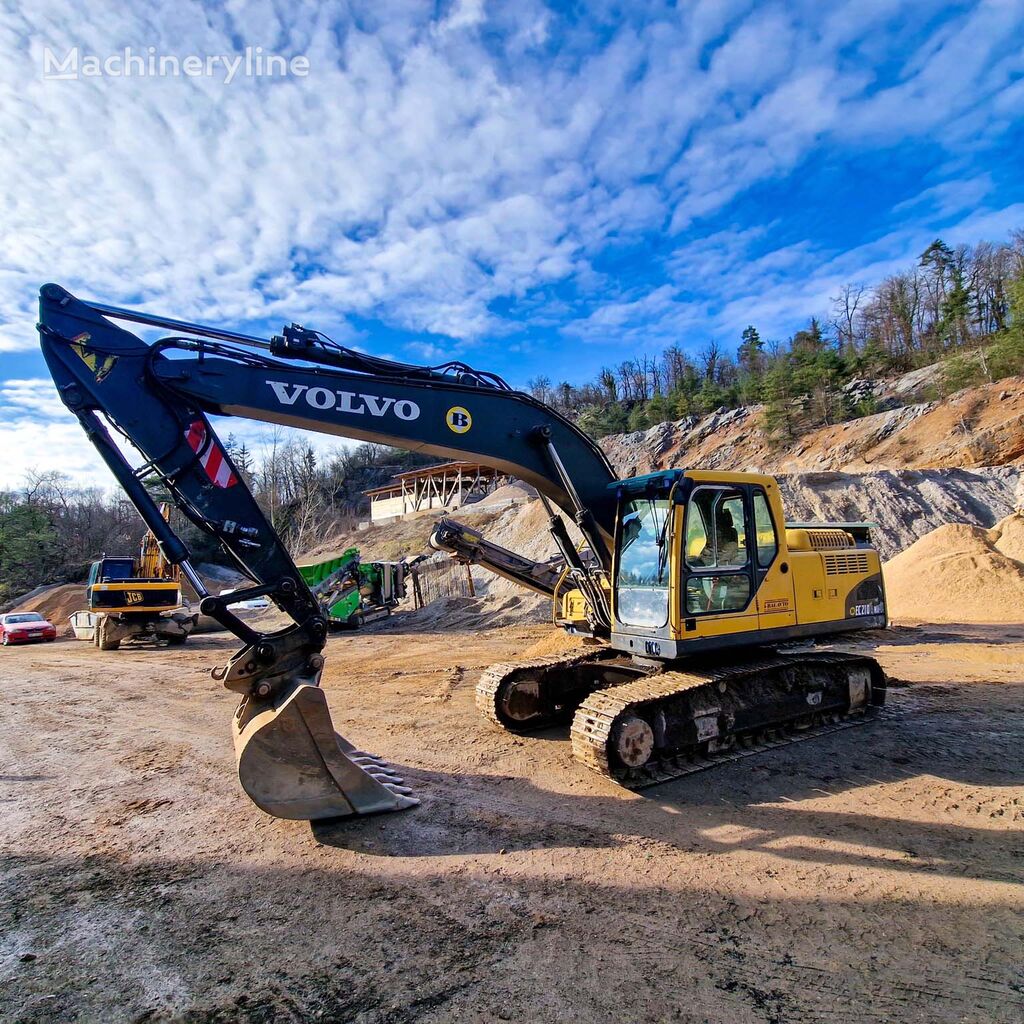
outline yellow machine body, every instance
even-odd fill
[[[165,560],[153,532],[147,531],[143,538],[138,559],[134,560],[129,557],[106,557],[92,564],[86,588],[87,609],[92,612],[117,615],[157,614],[181,608],[180,573],[178,567],[170,564]],[[160,506],[160,511],[166,521],[169,515],[169,506],[165,503]]]
[[[763,474],[687,470],[624,481],[613,577],[608,586],[612,615],[612,647],[636,655],[670,660],[711,650],[787,641],[812,636],[885,626],[886,614],[879,554],[870,544],[868,524],[787,524],[777,481]],[[575,588],[556,595],[555,619],[564,626],[582,625],[590,616],[585,594]],[[733,536],[730,558],[724,563],[705,554],[715,544],[714,532],[723,519],[729,520]],[[645,553],[642,563],[630,556],[629,517],[644,518],[644,509],[651,509],[637,543]],[[660,563],[660,579],[653,579],[656,558]]]
[[[87,607],[89,611],[110,614],[124,614],[157,613],[181,608],[180,584],[175,580],[157,581],[134,577],[121,581],[92,583],[87,589]]]

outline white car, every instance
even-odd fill
[[[265,596],[259,596],[257,597],[228,604],[230,608],[235,608],[253,610],[260,610],[270,608],[270,603],[269,598]],[[221,591],[219,596],[224,597],[234,592],[238,588],[230,588]]]

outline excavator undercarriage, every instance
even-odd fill
[[[514,733],[529,733],[569,724],[574,757],[587,767],[627,788],[640,788],[712,766],[718,761],[778,745],[787,737],[802,739],[836,727],[866,722],[885,701],[885,676],[874,659],[847,653],[803,651],[789,654],[766,650],[711,664],[705,659],[677,666],[638,662],[607,647],[594,652],[493,666],[485,672],[476,690],[477,709],[495,725]]]

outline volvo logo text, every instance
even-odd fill
[[[392,398],[305,385],[267,380],[267,384],[272,388],[278,401],[284,406],[295,406],[301,397],[311,408],[320,411],[335,409],[341,412],[356,415],[386,416],[389,412],[399,419],[405,421],[416,420],[420,415],[420,408],[415,402],[405,399],[396,400]]]

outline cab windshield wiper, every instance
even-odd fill
[[[668,556],[667,541],[667,532],[670,520],[670,508],[666,508],[664,521],[658,533],[657,541],[658,549],[658,558],[656,582],[661,583],[664,570],[667,564]],[[656,507],[652,501],[652,511],[656,520]]]

